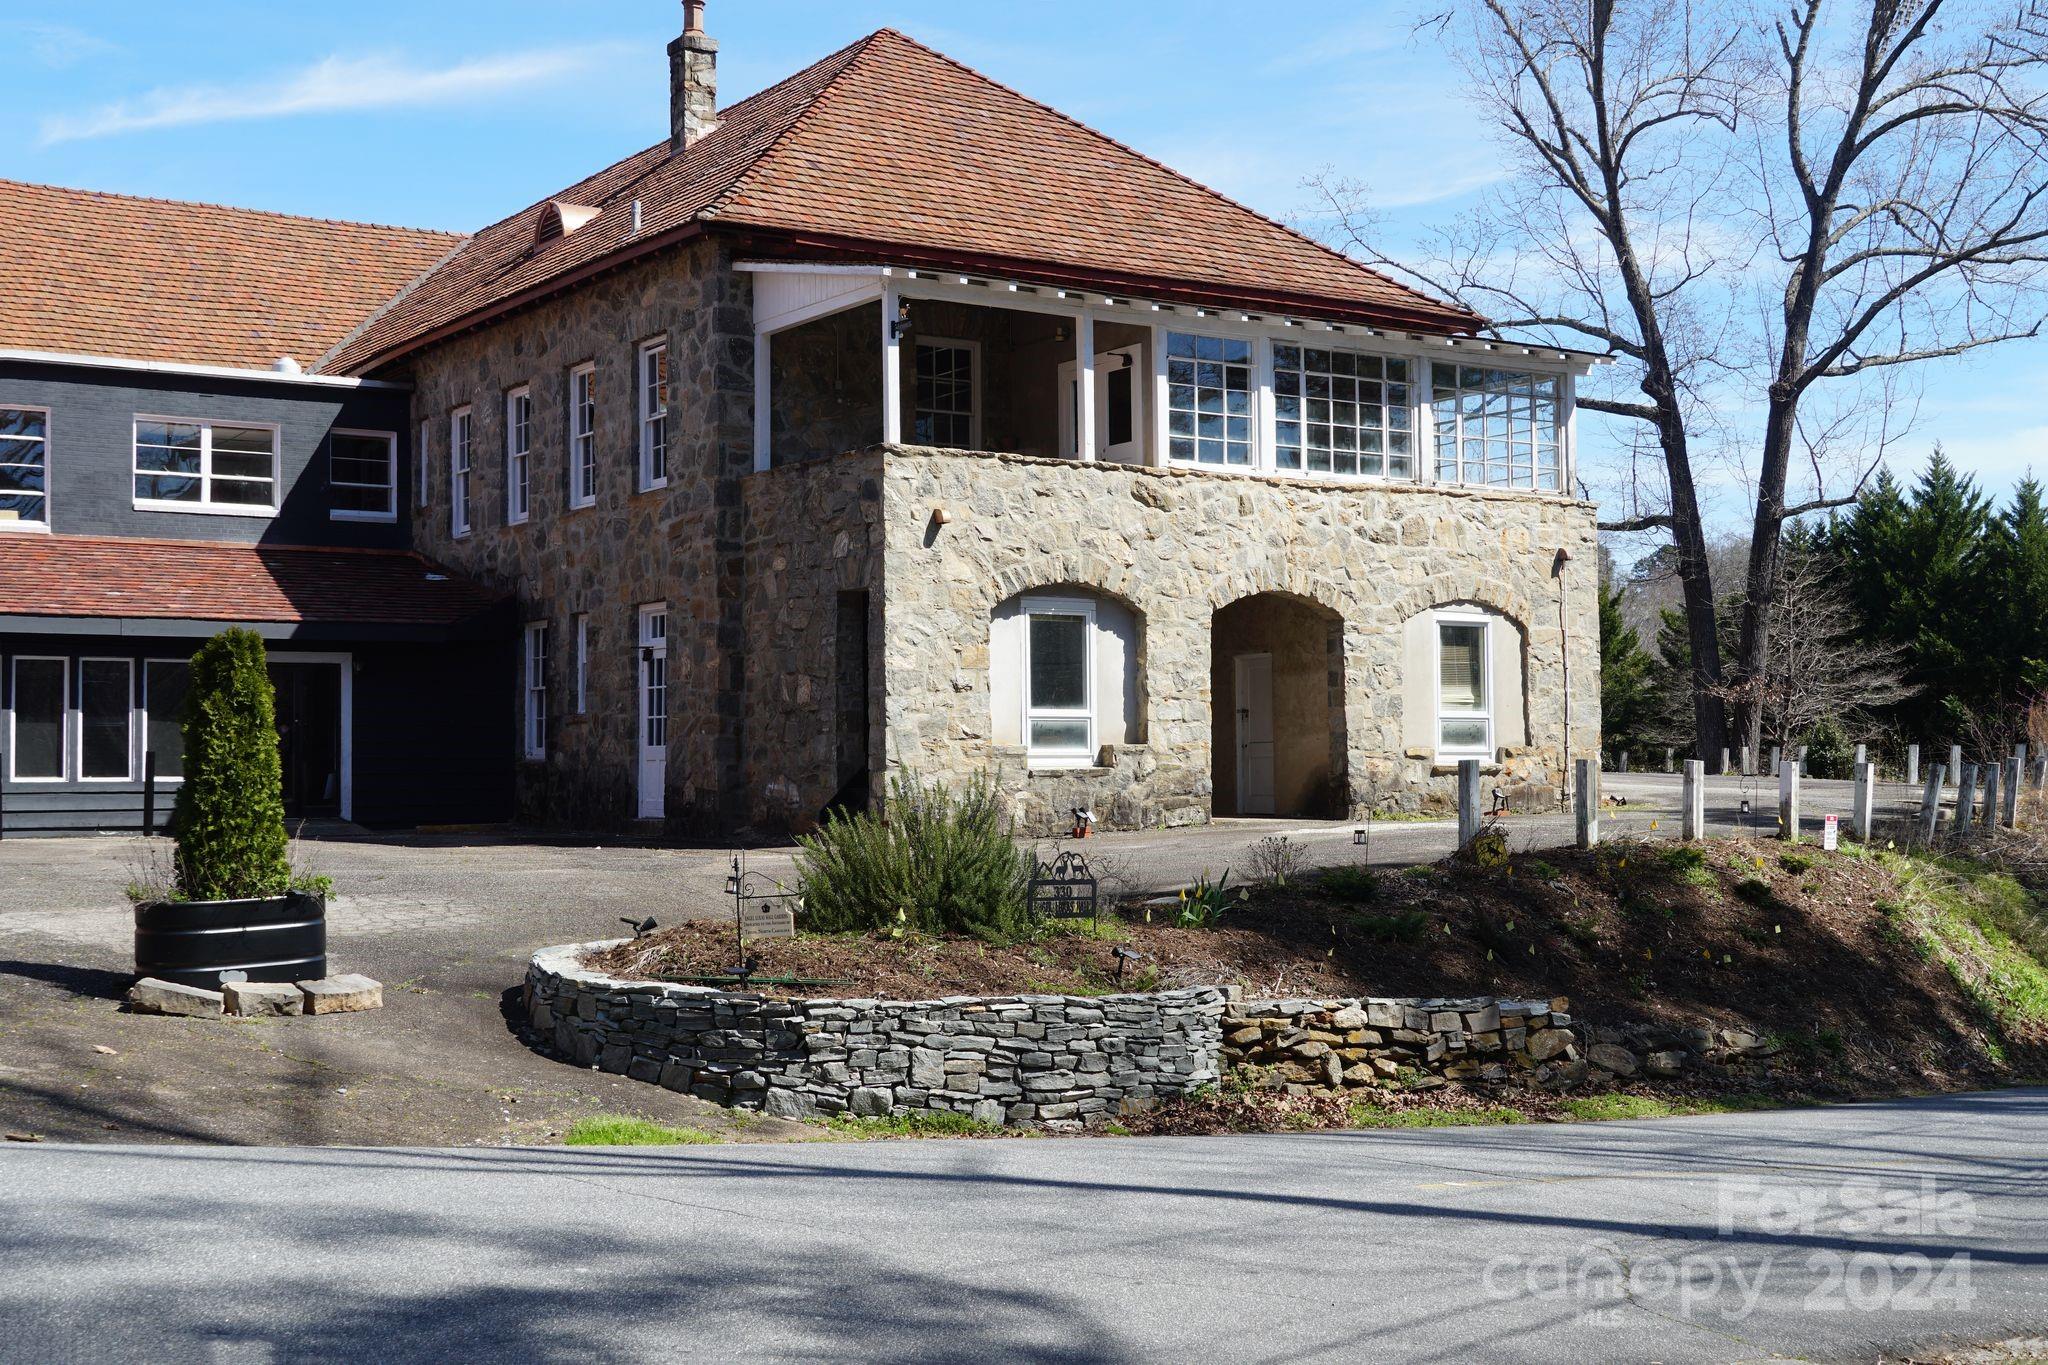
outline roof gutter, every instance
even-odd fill
[[[646,237],[561,275],[458,318],[358,362],[355,368],[360,371],[387,365],[428,346],[485,325],[497,319],[560,294],[580,284],[665,249],[686,243],[706,234],[706,225],[695,220]]]
[[[196,377],[247,380],[305,386],[353,389],[408,390],[409,384],[355,377],[265,369],[144,360],[136,358],[5,348],[0,348],[0,362],[43,364]]]

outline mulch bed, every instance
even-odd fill
[[[1670,844],[1616,843],[1585,854],[1561,849],[1487,869],[1460,862],[1379,875],[1364,895],[1332,895],[1314,876],[1256,890],[1213,929],[1175,927],[1171,908],[1124,907],[1118,939],[1145,959],[1126,967],[1123,990],[1231,983],[1264,997],[1488,995],[1572,999],[1574,1013],[1601,1023],[1722,1024],[1810,1040],[1813,1067],[1859,1088],[1944,1087],[1988,1079],[1980,1023],[1941,964],[1921,957],[1875,906],[1899,891],[1890,873],[1868,858],[1736,840],[1704,846],[1704,864],[1689,870]],[[1030,943],[998,946],[963,938],[817,936],[749,942],[757,976],[818,978],[831,984],[757,987],[771,996],[921,998],[1042,992],[1101,994],[1118,988],[1111,939],[1057,931]],[[729,972],[735,957],[730,925],[697,920],[609,950],[590,964],[621,977],[675,978]]]

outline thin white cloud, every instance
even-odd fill
[[[404,108],[471,101],[554,83],[590,71],[606,59],[621,55],[617,44],[497,54],[438,68],[417,66],[398,56],[330,57],[274,80],[239,86],[190,86],[161,88],[85,112],[47,116],[40,124],[40,141],[47,145],[163,128],[350,111]]]
[[[82,30],[65,25],[40,22],[19,21],[0,24],[0,31],[18,35],[21,46],[37,64],[54,69],[65,69],[91,57],[103,55],[118,50],[114,43]]]

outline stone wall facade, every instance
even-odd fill
[[[1288,599],[1316,626],[1329,702],[1283,737],[1285,814],[1335,816],[1448,803],[1456,780],[1404,714],[1403,624],[1434,607],[1476,605],[1495,615],[1521,658],[1523,686],[1494,703],[1514,710],[1492,779],[1518,807],[1555,802],[1570,757],[1595,754],[1599,736],[1596,539],[1591,505],[1550,495],[1398,484],[1337,483],[905,447],[879,447],[753,471],[753,284],[717,238],[680,245],[410,358],[415,421],[427,431],[428,498],[414,518],[421,550],[518,597],[522,620],[550,626],[547,756],[518,764],[518,811],[531,822],[603,830],[633,823],[640,763],[638,608],[668,607],[666,822],[670,834],[802,831],[836,798],[881,791],[891,770],[950,782],[996,773],[1028,833],[1054,833],[1085,807],[1105,829],[1186,825],[1234,808],[1215,791],[1235,771],[1215,623],[1225,607]],[[1137,726],[1088,768],[1037,771],[992,733],[989,645],[992,612],[1018,592],[1077,588],[1119,602],[1137,618]],[[634,370],[640,343],[666,337],[671,373],[666,486],[639,490]],[[569,372],[596,364],[598,474],[595,506],[570,508],[566,475]],[[505,392],[522,384],[532,391],[531,516],[515,526],[506,517]],[[450,530],[449,414],[471,408],[471,530]],[[574,706],[577,618],[589,628],[584,707]],[[520,679],[485,704],[518,715]]]
[[[1337,621],[1330,719],[1341,768],[1334,814],[1446,802],[1454,796],[1455,770],[1403,741],[1403,623],[1431,608],[1472,604],[1489,610],[1519,635],[1524,694],[1494,701],[1519,710],[1528,743],[1501,752],[1495,781],[1519,807],[1555,803],[1569,758],[1597,753],[1599,726],[1596,531],[1592,505],[1553,497],[1397,484],[1349,485],[931,450],[888,449],[884,461],[886,735],[890,760],[949,781],[991,769],[1001,774],[1027,831],[1047,834],[1067,824],[1071,806],[1091,807],[1109,826],[1157,826],[1207,821],[1213,809],[1214,621],[1218,610],[1266,594],[1318,608],[1302,617]],[[1142,744],[1110,748],[1102,768],[1028,773],[1021,753],[991,745],[986,650],[990,613],[1023,590],[1073,586],[1110,596],[1139,617]],[[1559,574],[1558,550],[1572,555]]]
[[[687,985],[619,980],[582,968],[581,957],[610,943],[549,948],[533,956],[523,992],[528,1021],[534,1037],[562,1058],[730,1106],[760,1109],[782,1117],[948,1111],[991,1124],[1071,1129],[1133,1113],[1215,1081],[1225,992],[1205,987],[1143,995],[960,997],[920,1002],[835,999],[780,1001]]]

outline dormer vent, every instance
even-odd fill
[[[598,217],[600,208],[573,204],[551,199],[543,208],[535,227],[535,242],[540,243],[568,235]]]

